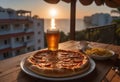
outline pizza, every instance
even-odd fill
[[[27,68],[35,73],[37,73],[37,74],[49,77],[64,77],[71,76],[84,73],[85,72],[89,69],[90,65],[89,60],[90,59],[81,52],[79,52],[68,50],[62,50],[52,51],[46,50],[42,50],[40,51],[39,51],[35,53],[28,57],[27,58],[25,61],[25,65]]]

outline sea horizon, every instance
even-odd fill
[[[67,19],[68,18],[65,18],[61,19],[55,19],[55,24],[56,28],[57,28],[61,31],[62,31],[67,34],[68,33],[70,32],[70,19],[69,18]],[[79,18],[77,19],[76,20],[76,26],[75,31],[80,31],[85,29],[89,27],[90,26],[86,24],[83,19]],[[44,19],[44,32],[47,32],[45,31],[51,27],[51,19],[47,18],[49,19]]]

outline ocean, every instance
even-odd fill
[[[70,19],[55,19],[55,23],[56,27],[57,28],[61,31],[65,32],[67,34],[69,31],[70,33]],[[76,29],[74,30],[79,31],[85,29],[89,27],[89,25],[88,25],[81,19],[76,19]],[[51,24],[51,19],[45,19],[44,22],[44,31],[46,32],[47,29],[50,28]]]

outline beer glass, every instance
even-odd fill
[[[48,50],[55,51],[58,49],[59,40],[60,38],[60,34],[59,30],[52,30],[48,29],[46,34],[46,38],[48,47]]]

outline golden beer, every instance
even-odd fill
[[[48,50],[50,50],[54,51],[58,49],[58,45],[60,37],[60,35],[59,30],[55,31],[51,31],[47,30],[46,37],[48,48]]]

